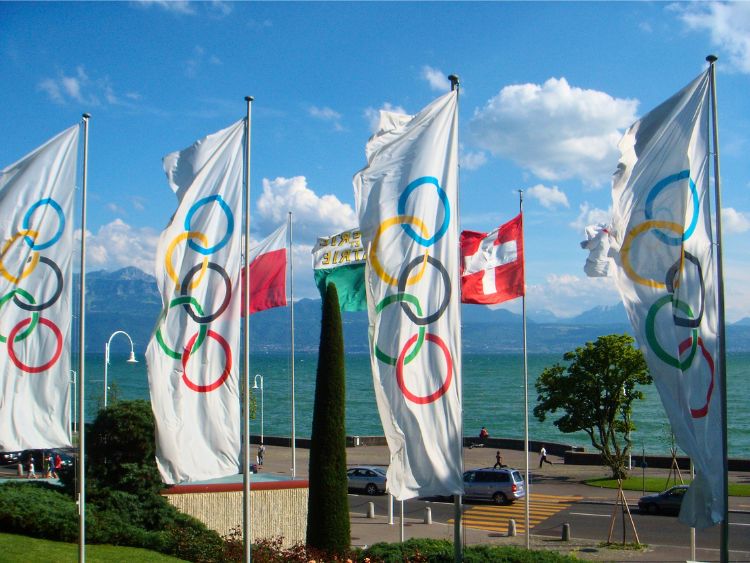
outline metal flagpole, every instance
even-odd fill
[[[245,96],[247,107],[245,143],[245,184],[244,188],[245,210],[245,220],[244,245],[245,267],[244,290],[245,298],[243,315],[244,344],[242,388],[243,396],[243,458],[242,462],[243,484],[243,531],[244,559],[247,563],[251,562],[251,550],[252,544],[250,534],[251,505],[250,490],[250,416],[249,409],[250,405],[249,388],[250,371],[249,360],[249,350],[250,340],[249,336],[250,272],[249,268],[250,246],[250,166],[251,112],[252,96]]]
[[[79,317],[78,383],[79,408],[78,419],[78,485],[79,537],[79,562],[85,562],[85,533],[86,529],[85,516],[85,435],[85,363],[84,359],[85,345],[85,288],[86,226],[88,169],[88,135],[90,114],[82,113],[84,131],[81,216],[80,278]]]
[[[705,58],[710,63],[710,80],[713,138],[715,197],[717,272],[717,305],[718,321],[717,334],[719,345],[719,382],[721,401],[722,438],[724,512],[721,524],[721,534],[720,561],[724,563],[728,561],[729,528],[728,489],[728,454],[727,431],[727,399],[724,297],[721,208],[720,168],[719,153],[718,124],[715,63],[718,59],[715,55],[710,55]]]
[[[525,464],[525,522],[526,548],[530,550],[530,497],[529,462],[529,433],[528,381],[527,344],[526,309],[525,296],[526,296],[525,277],[525,263],[524,263],[522,307],[523,354],[524,374],[524,442]],[[522,226],[521,233],[522,241],[524,236],[523,227],[523,190],[519,190],[519,209],[522,216]]]
[[[461,495],[455,495],[454,500],[454,559],[457,563],[463,560],[463,547],[461,534],[462,518],[462,499]],[[448,76],[451,84],[451,91],[456,91],[457,101],[457,113],[458,111],[458,99],[460,92],[460,81],[457,75],[452,74]],[[463,474],[463,413],[461,411],[461,468]],[[459,392],[459,401],[463,410],[463,390],[461,385],[458,390]],[[460,167],[459,169],[459,178],[456,201],[458,207],[460,199],[459,195],[460,183]],[[460,271],[458,271],[458,278],[460,284]],[[455,216],[460,217],[460,210]],[[459,257],[460,255],[460,247],[459,249]]]
[[[295,343],[294,320],[293,262],[292,213],[290,210],[288,214],[289,230],[289,249],[290,289],[290,319],[291,329],[290,333],[291,337],[291,431],[292,463],[292,479],[296,479],[296,432],[295,409]]]

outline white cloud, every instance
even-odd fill
[[[209,10],[217,17],[221,18],[227,16],[232,13],[233,9],[232,3],[221,0],[212,0],[208,5]]]
[[[336,131],[343,131],[344,129],[341,123],[342,115],[329,107],[324,107],[320,108],[316,106],[311,106],[308,110],[309,115],[320,120],[330,122],[332,123]]]
[[[222,64],[221,60],[215,55],[208,55],[203,47],[199,45],[196,45],[193,50],[192,56],[185,62],[184,74],[190,78],[195,78],[206,62],[207,64],[217,66]]]
[[[535,199],[544,207],[547,209],[552,210],[559,206],[565,207],[569,207],[569,203],[566,194],[556,186],[547,187],[542,184],[539,184],[527,189],[526,192],[530,198]]]
[[[87,267],[93,269],[115,270],[128,266],[134,266],[154,276],[155,255],[160,233],[150,228],[134,228],[118,218],[100,228],[96,233],[88,232],[86,241],[87,255]],[[76,236],[80,241],[80,229]]]
[[[423,66],[421,77],[428,82],[432,90],[442,92],[446,92],[450,90],[451,86],[450,82],[445,73],[438,69],[428,66]]]
[[[597,306],[608,306],[619,302],[620,297],[615,284],[614,278],[589,278],[584,275],[579,276],[568,274],[550,274],[542,284],[531,284],[527,286],[527,303],[533,304],[534,309],[540,310],[547,309],[559,317],[571,317]],[[585,254],[583,252],[580,262],[581,272],[585,261]]]
[[[521,84],[506,86],[482,108],[477,108],[469,125],[470,133],[473,143],[497,156],[509,158],[544,180],[579,178],[588,184],[597,186],[609,179],[617,164],[619,156],[617,144],[621,136],[621,130],[635,121],[638,101],[614,98],[604,92],[571,87],[565,78],[551,78],[543,84]]]
[[[712,44],[728,54],[730,66],[743,73],[750,73],[750,3],[744,2],[730,2],[690,3],[671,4],[670,9],[677,11],[680,18],[691,30],[707,31],[710,35]]]
[[[736,234],[743,233],[750,230],[750,220],[745,214],[730,207],[723,207],[721,216],[722,222],[722,226],[727,234]]]
[[[486,154],[481,151],[466,151],[463,146],[460,146],[459,161],[461,167],[466,170],[476,170],[486,164],[487,160]]]
[[[581,232],[583,232],[586,226],[601,223],[607,224],[611,223],[612,217],[612,212],[611,207],[607,210],[592,207],[587,201],[579,205],[579,214],[575,221],[571,222],[569,226]]]
[[[58,72],[57,78],[43,78],[38,85],[39,90],[45,92],[52,101],[59,104],[65,104],[72,102],[85,106],[97,107],[105,104],[130,108],[135,108],[135,102],[139,101],[141,97],[138,92],[129,92],[125,94],[124,99],[117,95],[108,76],[100,78],[91,78],[83,65],[78,65],[73,74],[67,74],[63,71]]]
[[[293,215],[295,239],[312,244],[318,236],[336,233],[355,226],[359,223],[354,212],[350,205],[341,202],[335,195],[329,194],[319,195],[307,185],[307,181],[304,175],[290,178],[278,177],[272,180],[263,178],[263,192],[257,203],[257,208],[261,217],[261,229],[265,232],[271,231],[287,220],[288,212],[292,211]]]
[[[196,13],[194,7],[198,4],[188,1],[190,0],[135,0],[136,4],[140,6],[147,7],[155,6],[165,11],[179,14],[192,15]]]
[[[409,114],[402,106],[395,105],[395,106],[388,102],[386,102],[378,109],[371,107],[366,108],[364,112],[364,117],[368,120],[370,131],[374,133],[379,130],[380,110],[404,114]]]

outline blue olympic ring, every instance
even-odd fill
[[[39,200],[30,207],[24,216],[22,225],[24,230],[30,230],[30,220],[33,213],[37,208],[43,205],[49,205],[58,213],[58,229],[54,236],[48,242],[41,244],[37,244],[28,236],[24,237],[25,242],[29,245],[32,250],[39,251],[47,248],[55,244],[61,238],[65,224],[65,219],[63,211],[60,205],[53,198],[45,198]]]
[[[431,184],[435,186],[439,197],[445,209],[443,223],[431,238],[426,239],[421,236],[414,230],[410,224],[402,223],[401,226],[408,236],[412,238],[417,243],[427,247],[431,246],[441,238],[447,230],[450,222],[450,206],[446,192],[440,186],[436,177],[424,176],[417,179],[409,183],[399,198],[398,205],[398,215],[406,215],[406,202],[410,194],[416,189],[424,184]]]
[[[692,197],[693,209],[693,216],[690,224],[682,237],[671,237],[658,230],[654,230],[654,235],[658,237],[662,242],[669,245],[678,246],[692,235],[697,225],[699,216],[700,204],[696,185],[693,180],[689,176],[689,170],[684,170],[675,174],[665,177],[653,186],[647,197],[645,205],[645,216],[647,220],[651,220],[653,215],[653,207],[654,201],[661,191],[670,184],[681,180],[688,179]]]
[[[211,202],[216,201],[224,212],[227,218],[227,228],[226,233],[222,239],[216,244],[208,248],[203,248],[196,244],[192,238],[188,240],[188,246],[193,250],[204,255],[209,255],[221,249],[230,239],[233,231],[234,225],[233,215],[229,207],[220,195],[211,195],[201,199],[192,205],[186,216],[184,224],[184,231],[192,232],[191,225],[192,217],[198,208]]]

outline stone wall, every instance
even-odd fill
[[[308,493],[308,481],[288,481],[253,483],[251,489],[251,516],[250,531],[252,542],[260,539],[282,536],[284,546],[288,547],[298,543],[305,544],[306,536]],[[184,513],[193,516],[221,535],[227,535],[235,528],[242,536],[243,510],[242,496],[243,492],[242,483],[208,485],[178,485],[162,491],[162,495],[174,506]]]

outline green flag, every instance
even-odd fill
[[[366,297],[364,281],[365,261],[365,251],[362,245],[360,230],[356,228],[332,236],[320,237],[312,251],[314,276],[316,284],[323,298],[327,285],[333,283],[337,289],[341,311],[361,311],[366,310]]]

